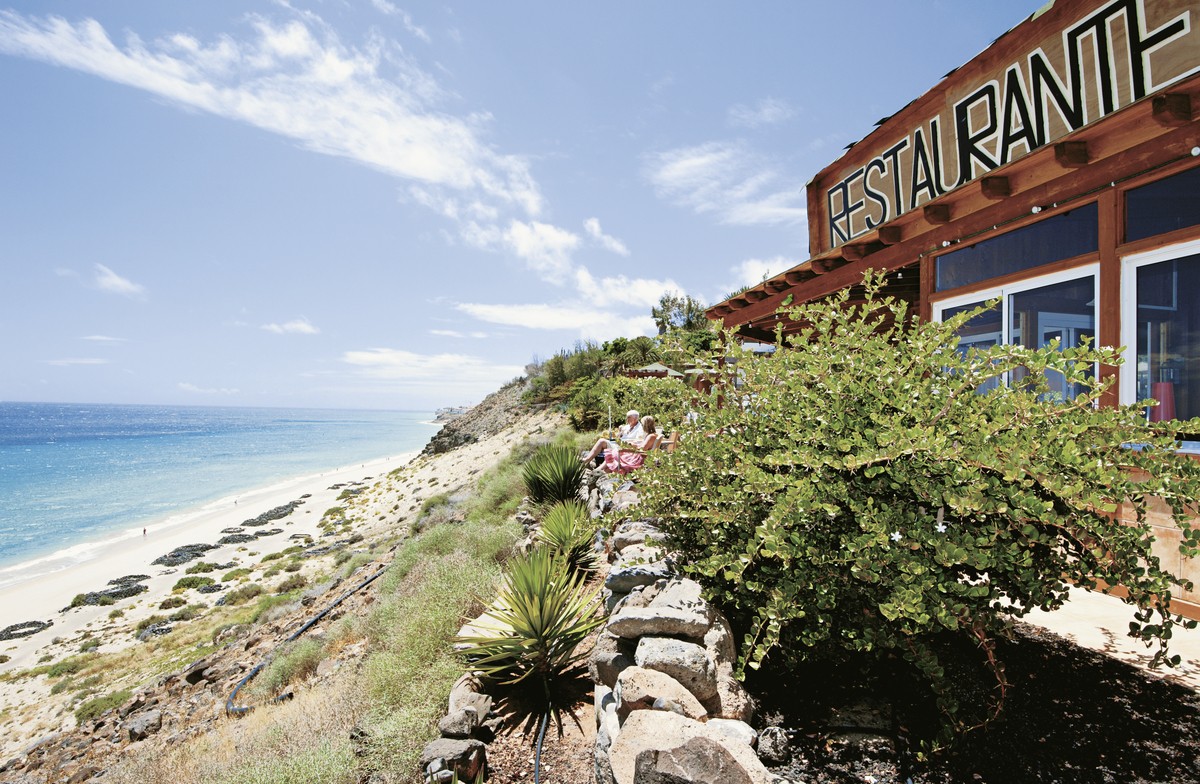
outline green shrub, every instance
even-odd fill
[[[260,563],[264,563],[285,557],[283,552],[275,552],[273,553],[269,553],[263,556]]]
[[[283,570],[286,572],[293,573],[299,571],[303,567],[303,563],[299,561],[292,561],[283,566]]]
[[[82,656],[78,656],[64,659],[49,666],[46,672],[47,676],[51,678],[55,678],[78,673],[87,665],[89,658]]]
[[[217,564],[203,561],[199,561],[186,569],[185,574],[193,574],[206,573],[214,571],[217,569]]]
[[[1176,429],[1194,433],[1200,422],[1147,424],[1142,407],[1100,408],[1097,403],[1110,382],[1093,378],[1092,367],[1119,364],[1114,349],[1001,346],[964,350],[956,335],[978,311],[930,324],[911,319],[904,303],[878,296],[879,277],[870,276],[864,303],[852,306],[846,291],[825,303],[794,308],[788,316],[806,326],[767,358],[730,348],[738,369],[740,403],[702,408],[700,427],[641,479],[644,513],[659,516],[691,572],[744,635],[739,667],[758,667],[767,655],[785,662],[856,653],[902,657],[928,679],[947,717],[959,708],[935,650],[943,632],[971,638],[1000,685],[995,697],[1002,701],[1006,685],[993,640],[1009,633],[1013,616],[1060,607],[1073,586],[1123,585],[1136,608],[1130,633],[1161,644],[1153,660],[1166,662],[1166,641],[1182,619],[1170,613],[1168,602],[1184,582],[1162,570],[1144,514],[1153,496],[1163,499],[1183,531],[1182,553],[1196,554],[1200,531],[1187,522],[1200,491],[1200,464],[1175,454]],[[729,371],[725,353],[707,361],[714,382]],[[1112,514],[1126,502],[1140,522],[1123,526]],[[1051,394],[1066,383],[1083,391],[1071,401]],[[996,378],[1020,378],[1022,382],[993,389]]]
[[[315,640],[302,639],[282,647],[254,682],[255,691],[273,696],[289,684],[302,680],[313,674],[323,657],[322,645]]]
[[[652,414],[665,430],[672,431],[680,425],[699,393],[679,378],[636,378],[617,376],[587,383],[577,382],[575,391],[568,402],[568,415],[573,427],[582,431],[616,427],[624,423],[625,413],[631,409],[637,410],[643,415]]]
[[[114,609],[108,614],[108,618],[113,620],[118,619],[124,616],[125,612],[121,609]]]
[[[80,651],[85,653],[94,650],[100,646],[101,642],[99,638],[92,638],[83,641],[80,646]]]
[[[264,571],[263,576],[265,578],[270,578],[276,576],[282,572],[282,568],[280,565],[276,565]]]
[[[179,579],[173,587],[173,591],[180,591],[190,589],[198,588],[202,586],[215,584],[214,578],[199,576],[190,576]]]
[[[135,635],[139,635],[149,627],[156,624],[165,622],[168,620],[166,616],[156,614],[143,619],[138,622],[135,628]]]
[[[189,621],[201,616],[204,611],[208,609],[207,605],[201,604],[190,604],[169,616],[169,620],[173,622],[178,622]]]
[[[535,503],[550,503],[578,499],[584,468],[575,451],[568,447],[552,446],[543,446],[526,463],[522,473],[527,492]]]
[[[82,724],[99,716],[109,709],[120,707],[132,696],[130,690],[121,690],[107,695],[89,700],[76,709],[75,716],[78,724]]]
[[[181,607],[187,604],[187,600],[182,597],[176,596],[172,596],[164,599],[159,605],[159,609],[167,610]]]
[[[294,574],[276,585],[273,592],[278,595],[290,592],[302,588],[308,583],[304,575]]]
[[[264,592],[264,587],[257,583],[249,583],[238,588],[229,591],[225,596],[225,605],[237,605],[242,604],[260,595]]]
[[[592,546],[592,541],[595,531],[587,506],[581,501],[558,502],[548,510],[542,522],[537,538],[540,544],[565,559],[567,567],[573,571],[594,571],[598,565],[598,558]]]
[[[251,574],[253,570],[246,568],[236,568],[229,571],[221,577],[221,582],[231,582]]]

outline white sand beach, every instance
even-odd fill
[[[291,514],[260,527],[244,529],[252,534],[259,530],[281,528],[283,533],[261,537],[250,543],[224,545],[203,554],[204,561],[245,566],[259,562],[267,553],[277,552],[297,543],[291,536],[303,533],[320,540],[319,522],[325,510],[338,504],[337,498],[346,485],[357,483],[369,485],[381,476],[407,465],[417,453],[409,453],[295,478],[222,498],[203,506],[147,524],[144,535],[140,526],[99,542],[81,544],[52,555],[0,570],[0,628],[28,621],[52,621],[54,626],[29,637],[0,642],[0,652],[11,659],[0,666],[0,672],[32,666],[46,653],[54,653],[52,639],[72,639],[84,629],[106,619],[117,607],[125,611],[128,622],[150,614],[191,563],[169,568],[151,562],[183,544],[218,543],[224,529],[241,527],[244,521],[310,494]],[[150,591],[109,606],[86,606],[63,611],[77,594],[104,589],[110,580],[133,574],[152,575],[145,583]],[[112,650],[120,644],[113,640],[101,650]]]

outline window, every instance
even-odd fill
[[[959,352],[1001,344],[1023,345],[1032,348],[1042,348],[1057,340],[1060,348],[1079,346],[1086,339],[1095,339],[1097,323],[1097,299],[1096,292],[1098,264],[1022,281],[1008,286],[948,299],[934,305],[934,318],[940,321],[998,298],[997,306],[976,316],[959,330]],[[1082,390],[1076,385],[1069,385],[1061,374],[1051,372],[1047,378],[1053,396],[1063,399],[1075,398]],[[1017,384],[1025,374],[1018,369],[1003,381]],[[999,384],[998,380],[978,390],[985,393]]]
[[[942,255],[936,259],[936,291],[943,291],[984,281],[991,278],[1098,251],[1098,205],[1093,202],[1070,211]]]
[[[1122,342],[1126,347],[1126,362],[1121,381],[1121,401],[1128,404],[1147,399],[1159,400],[1160,406],[1146,408],[1150,420],[1187,419],[1200,415],[1200,240],[1131,256],[1122,261]]]
[[[1129,191],[1126,195],[1126,241],[1132,241],[1183,228],[1200,225],[1200,166]]]

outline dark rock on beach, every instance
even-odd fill
[[[0,641],[4,641],[27,637],[37,633],[53,625],[53,621],[39,621],[35,620],[14,624],[6,627],[0,631]]]
[[[295,500],[283,505],[276,507],[253,518],[243,521],[242,525],[247,526],[255,527],[264,525],[275,520],[281,519],[292,513],[297,508],[305,502],[302,500]]]
[[[202,557],[204,552],[217,548],[217,545],[207,544],[190,544],[179,547],[167,554],[152,561],[153,565],[176,566]]]
[[[219,545],[238,544],[255,541],[256,537],[255,535],[240,533],[223,536],[223,537],[217,541]]]

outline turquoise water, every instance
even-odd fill
[[[285,479],[421,449],[438,429],[431,412],[401,412],[13,403],[0,403],[0,567],[9,566],[145,525],[214,500]]]

